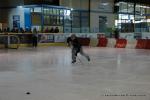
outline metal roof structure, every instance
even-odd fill
[[[1,0],[0,4],[0,8],[9,8],[19,6],[24,4],[24,0]]]
[[[0,0],[0,8],[9,8],[18,6],[31,5],[36,4],[34,5],[38,4],[42,4],[55,5],[59,6],[59,0]]]

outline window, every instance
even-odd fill
[[[119,5],[119,12],[122,12],[127,13],[128,11],[128,7],[127,3],[123,2],[122,1]]]
[[[53,14],[53,9],[51,7],[49,10],[49,14]]]
[[[72,27],[80,27],[80,12],[77,11],[73,11],[72,14]]]
[[[57,10],[53,8],[53,14],[56,15],[57,15]]]
[[[60,9],[60,15],[64,15],[64,10],[62,9]]]
[[[81,32],[85,33],[83,32],[89,32],[89,12],[81,12]]]
[[[43,9],[43,13],[46,14],[48,13],[48,9]]]
[[[119,28],[121,31],[122,32],[149,32],[149,25],[150,21],[149,23],[150,16],[149,18],[150,11],[150,7],[145,5],[141,4],[126,2],[119,2],[118,5],[119,7],[118,18],[116,18],[115,22],[115,26]]]
[[[132,13],[133,15],[134,11],[134,4],[132,3],[128,3],[128,13]]]
[[[35,7],[34,10],[34,12],[42,12],[41,7]]]
[[[44,25],[49,25],[50,23],[50,17],[48,16],[44,16]]]
[[[150,7],[148,8],[146,8],[146,14],[150,14]]]
[[[141,14],[141,9],[140,5],[136,5],[135,10],[135,14]]]

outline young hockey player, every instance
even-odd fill
[[[76,61],[77,54],[79,53],[83,56],[86,57],[87,60],[90,61],[90,57],[86,54],[83,52],[82,46],[79,42],[78,39],[75,34],[72,34],[71,36],[67,38],[67,42],[68,46],[70,46],[72,49],[72,63],[75,63]]]

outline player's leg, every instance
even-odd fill
[[[76,61],[76,59],[77,53],[75,48],[72,48],[72,63],[75,63]]]
[[[81,55],[85,57],[88,61],[90,61],[90,57],[85,53],[84,52],[81,46],[79,53],[80,52]]]
[[[38,43],[38,37],[36,37],[35,40],[35,47],[37,47]]]
[[[35,47],[35,37],[33,37],[32,42],[32,46]]]

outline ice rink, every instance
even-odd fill
[[[84,50],[91,57],[91,61],[89,62],[83,57],[79,55],[78,59],[76,64],[71,64],[71,54],[70,48],[64,47],[40,47],[38,48],[21,48],[17,50],[13,49],[11,50],[0,50],[0,100],[150,100],[150,50],[127,49],[105,48],[89,47],[85,47]],[[25,94],[29,92],[32,94]]]

